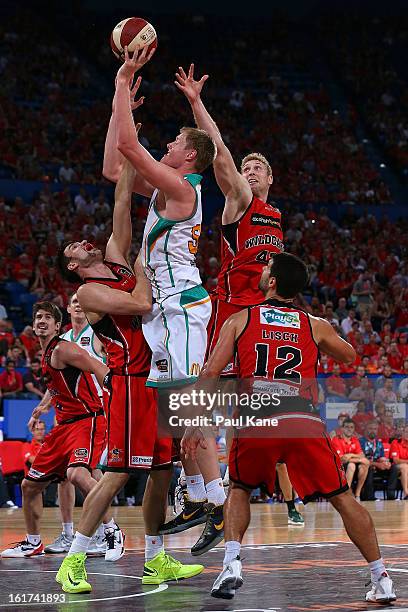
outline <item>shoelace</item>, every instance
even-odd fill
[[[170,569],[173,575],[173,578],[178,582],[178,578],[175,571],[175,568],[179,569],[180,568],[182,564],[180,562],[169,555],[165,553],[163,561],[163,565],[165,569]]]
[[[177,491],[176,494],[176,500],[179,504],[182,510],[184,510],[185,506],[184,498],[184,494],[185,492],[181,486],[180,486]]]
[[[29,540],[24,540],[22,541],[18,541],[10,543],[10,547],[17,548],[17,547],[25,545],[26,546],[31,546],[35,548],[36,547],[40,544],[40,542],[37,544],[33,544],[28,541]],[[13,545],[15,546],[12,546]]]
[[[84,559],[80,558],[76,558],[72,563],[72,576],[74,580],[83,579],[87,577],[87,576],[84,564]]]

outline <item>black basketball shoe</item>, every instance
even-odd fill
[[[185,499],[185,505],[183,510],[172,520],[162,525],[159,530],[159,535],[164,535],[178,533],[197,525],[205,523],[207,518],[206,500],[191,501],[186,494]]]
[[[216,505],[212,503],[208,503],[204,505],[207,512],[206,524],[202,533],[196,544],[192,547],[191,552],[192,556],[197,556],[206,553],[218,544],[224,537],[223,505]]]

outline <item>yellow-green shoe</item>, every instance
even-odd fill
[[[70,593],[86,593],[92,591],[92,587],[87,581],[87,573],[85,567],[86,553],[77,553],[65,557],[58,571],[56,578],[57,582],[62,585],[62,591]]]
[[[163,551],[159,553],[151,560],[145,563],[142,580],[142,584],[160,584],[167,581],[176,581],[192,577],[198,575],[203,571],[204,567],[198,564],[192,565],[185,565],[175,559]]]

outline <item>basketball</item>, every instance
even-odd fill
[[[149,50],[153,48],[157,47],[157,35],[154,27],[143,18],[135,17],[131,17],[123,20],[116,25],[112,32],[110,42],[111,47],[114,54],[118,59],[124,60],[124,47],[127,46],[131,58],[133,53],[138,46],[141,48],[145,46],[149,46]]]

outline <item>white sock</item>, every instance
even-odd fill
[[[178,480],[178,484],[181,486],[184,486],[186,483],[186,477],[185,472],[183,467],[181,470],[181,472]]]
[[[68,522],[70,523],[62,523],[62,530],[64,534],[68,536],[72,536],[74,535],[73,528],[73,522]]]
[[[74,538],[67,556],[73,555],[73,554],[85,552],[86,553],[88,548],[91,537],[86,536],[76,531]]]
[[[226,566],[233,560],[237,558],[240,554],[241,545],[240,542],[236,541],[227,541],[225,544],[225,554],[224,558],[223,565]]]
[[[41,537],[42,536],[38,535],[27,534],[26,537],[27,541],[31,544],[35,546],[37,546],[41,541]]]
[[[204,480],[201,474],[190,476],[186,475],[187,489],[189,499],[193,501],[204,500],[206,499],[206,490],[204,484]]]
[[[226,498],[223,483],[221,478],[217,478],[209,482],[206,487],[208,502],[214,503],[216,505],[222,505]]]
[[[383,559],[381,558],[377,560],[369,563],[369,565],[371,573],[371,579],[372,583],[376,584],[383,573],[387,574]]]
[[[103,523],[101,523],[97,529],[95,533],[95,535],[99,538],[104,538],[105,534],[105,524]]]
[[[163,536],[159,535],[153,536],[145,535],[145,561],[149,561],[162,551],[164,548]]]
[[[110,528],[116,529],[117,525],[114,519],[112,517],[108,523],[104,523],[102,524],[103,530]]]

